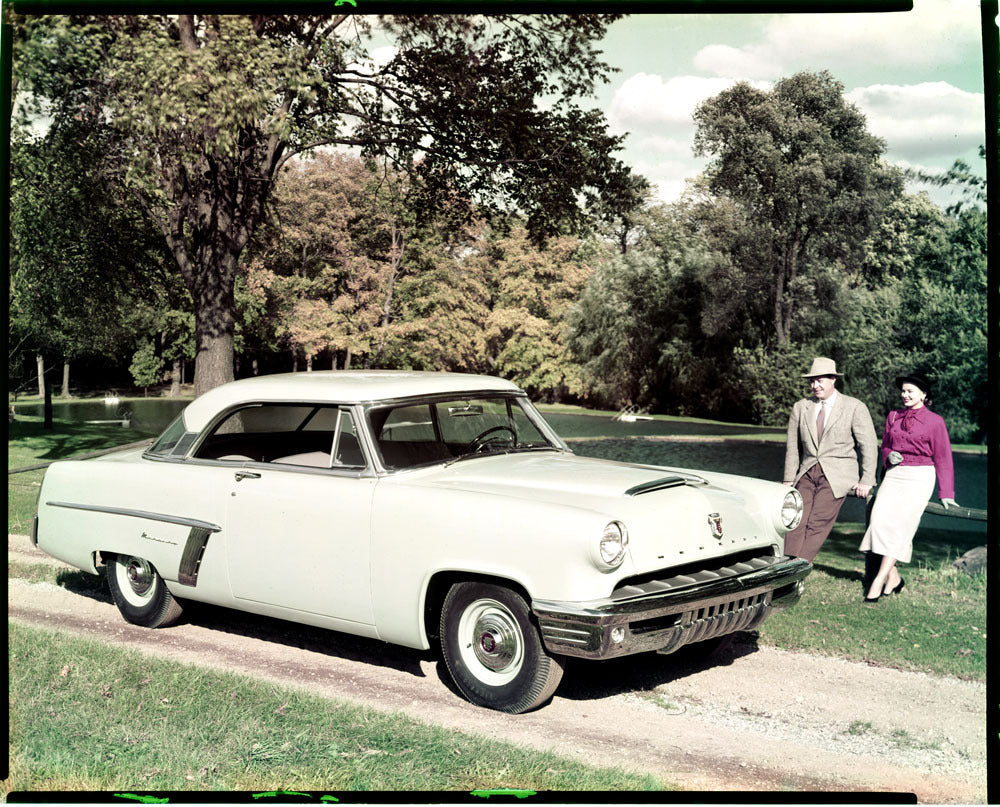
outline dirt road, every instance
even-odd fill
[[[8,616],[17,622],[99,638],[161,657],[255,676],[380,709],[401,711],[424,722],[552,751],[580,761],[651,773],[689,790],[911,792],[923,803],[986,803],[986,685],[756,646],[752,640],[738,642],[708,662],[651,655],[600,663],[571,662],[559,690],[547,707],[519,717],[486,711],[462,701],[448,685],[436,655],[211,607],[198,607],[186,622],[172,628],[152,631],[126,624],[108,599],[100,600],[53,585],[10,579]],[[44,559],[23,538],[9,537],[9,557],[37,563]]]

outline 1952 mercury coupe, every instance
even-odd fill
[[[228,383],[195,399],[151,447],[49,466],[41,490],[32,538],[47,554],[94,574],[104,563],[112,596],[126,621],[159,628],[179,618],[183,601],[201,601],[423,649],[438,644],[457,689],[474,704],[515,713],[538,707],[553,694],[562,676],[565,656],[602,659],[646,651],[669,653],[684,645],[754,628],[772,612],[798,601],[810,563],[783,555],[783,535],[801,519],[801,498],[791,487],[750,478],[584,458],[573,454],[513,383],[491,377],[444,373],[340,371],[265,376]]]

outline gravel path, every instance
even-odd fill
[[[922,803],[986,803],[986,685],[763,647],[747,637],[708,660],[646,655],[599,663],[572,660],[553,700],[540,710],[519,717],[485,711],[463,701],[453,692],[436,655],[218,608],[198,606],[187,621],[170,629],[148,630],[124,623],[108,597],[102,601],[55,586],[9,579],[8,616],[16,622],[105,639],[156,656],[251,675],[376,708],[402,711],[423,722],[553,751],[581,761],[654,774],[687,790],[889,792],[913,793]],[[21,537],[9,537],[9,558],[25,562],[52,562]]]

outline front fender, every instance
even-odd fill
[[[506,579],[524,589],[530,598],[584,600],[609,595],[617,578],[634,572],[629,560],[613,573],[599,571],[590,559],[588,540],[597,541],[608,519],[606,514],[590,510],[483,493],[399,484],[392,478],[377,485],[372,524],[372,585],[375,620],[380,639],[413,647],[428,647],[423,608],[431,580],[438,574],[445,573]]]

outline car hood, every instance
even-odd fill
[[[787,489],[779,484],[740,476],[658,466],[649,466],[576,456],[569,453],[537,452],[475,458],[420,472],[418,484],[477,492],[486,495],[548,503],[593,511],[605,519],[622,521],[630,533],[630,551],[638,569],[649,569],[671,563],[693,560],[780,542],[774,520]],[[722,537],[712,520],[721,520]]]

